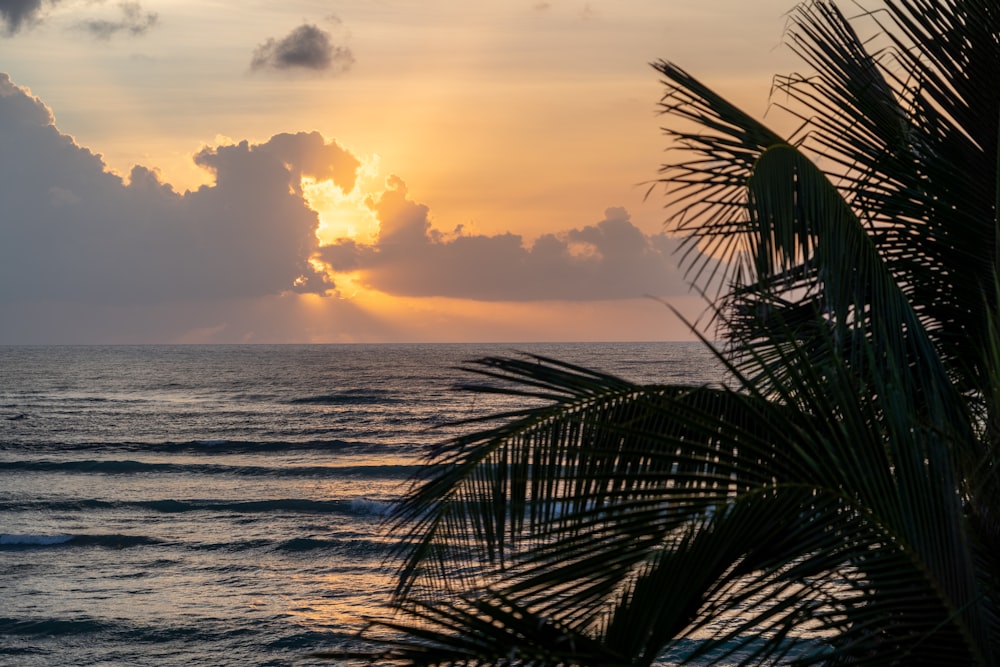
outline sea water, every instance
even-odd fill
[[[348,647],[367,617],[381,614],[393,584],[394,563],[386,558],[394,541],[381,522],[431,444],[455,432],[448,424],[502,409],[505,398],[456,390],[454,385],[472,379],[461,363],[483,356],[530,352],[565,360],[641,382],[699,383],[717,378],[710,353],[700,344],[659,343],[512,345],[125,346],[0,347],[0,665],[36,666],[65,665],[309,665],[309,653]]]

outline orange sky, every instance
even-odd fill
[[[701,311],[669,253],[676,243],[661,234],[666,213],[657,194],[644,202],[642,182],[655,178],[665,146],[655,109],[661,87],[648,63],[662,57],[676,62],[762,116],[772,74],[793,70],[795,61],[779,43],[789,0],[527,2],[404,2],[400,0],[259,2],[42,0],[37,10],[2,9],[0,104],[0,198],[7,210],[0,217],[0,297],[9,316],[0,321],[0,342],[208,342],[674,340],[691,336],[656,296],[694,316]]]

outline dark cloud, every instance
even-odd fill
[[[625,208],[609,208],[600,222],[558,234],[544,234],[529,247],[519,235],[509,233],[490,236],[465,234],[460,228],[448,236],[432,229],[428,207],[410,200],[404,183],[395,176],[381,197],[368,201],[380,220],[380,234],[374,245],[364,245],[348,240],[320,248],[320,256],[338,271],[361,271],[367,285],[391,294],[406,296],[437,296],[499,301],[569,300],[574,301],[637,298],[649,294],[658,295],[684,288],[676,267],[676,240],[661,234],[648,236],[633,225]]]
[[[121,14],[120,19],[115,21],[101,19],[87,20],[78,23],[77,27],[88,32],[97,39],[108,40],[121,33],[133,36],[141,36],[158,23],[158,14],[154,12],[144,12],[139,2],[129,1],[123,1],[118,4]]]
[[[335,45],[329,33],[312,24],[303,24],[295,29],[285,37],[279,40],[271,38],[255,49],[250,66],[252,71],[267,69],[280,70],[301,70],[328,71],[336,73],[346,72],[354,64],[354,57],[349,48]]]
[[[0,0],[0,21],[3,25],[5,35],[13,35],[26,26],[39,20],[44,5],[55,5],[60,0]]]
[[[0,74],[0,221],[0,303],[54,300],[99,304],[134,304],[206,299],[252,298],[292,291],[324,293],[333,287],[308,261],[317,250],[318,217],[298,192],[302,176],[332,180],[346,190],[353,187],[358,161],[353,155],[316,133],[280,134],[261,144],[242,143],[201,150],[195,161],[213,172],[216,181],[193,192],[177,193],[151,169],[135,166],[127,181],[107,171],[102,159],[59,132],[47,107],[13,84],[7,74]]]
[[[87,32],[98,39],[107,40],[121,33],[136,36],[144,34],[158,23],[158,15],[154,12],[144,12],[139,2],[132,0],[125,0],[117,4],[121,17],[117,20],[98,19],[84,20],[77,23],[74,27]],[[6,35],[13,35],[29,25],[41,22],[45,9],[59,4],[63,0],[0,0],[0,22]]]

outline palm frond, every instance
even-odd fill
[[[410,616],[383,624],[404,634],[384,657],[412,665],[647,665],[666,656],[681,663],[725,659],[741,664],[994,664],[1000,653],[1000,483],[996,472],[1000,459],[1000,281],[996,269],[1000,204],[1000,12],[994,0],[887,0],[884,10],[848,17],[831,1],[813,0],[793,11],[788,42],[814,72],[778,79],[778,89],[804,126],[786,140],[672,63],[654,64],[668,88],[660,108],[675,124],[666,130],[682,156],[662,169],[675,231],[686,235],[683,261],[696,285],[719,290],[708,297],[728,346],[716,356],[732,377],[732,386],[639,385],[544,357],[484,358],[470,365],[480,380],[463,388],[525,399],[527,405],[465,422],[472,431],[440,444],[389,524],[402,538],[397,607]]]
[[[894,278],[914,304],[943,358],[960,378],[976,367],[963,348],[953,345],[955,338],[981,332],[982,298],[993,263],[997,120],[1000,109],[1000,95],[994,86],[970,83],[994,80],[1000,75],[1000,52],[996,35],[988,26],[996,24],[996,11],[990,2],[917,2],[888,3],[886,11],[867,14],[882,41],[872,56],[870,39],[861,39],[833,2],[815,2],[800,4],[788,35],[793,49],[817,71],[814,75],[782,77],[777,85],[796,105],[785,107],[809,120],[802,144],[829,164],[846,199],[864,220]]]
[[[874,655],[873,662],[909,650],[902,638],[892,651],[871,648],[881,640],[864,624],[844,621],[862,591],[878,589],[884,604],[864,607],[869,614],[896,612],[909,628],[934,629],[919,619],[945,616],[977,599],[973,566],[952,573],[955,563],[971,561],[961,538],[955,542],[955,500],[938,474],[950,464],[948,457],[920,466],[912,463],[924,431],[897,425],[911,435],[908,446],[887,449],[875,426],[886,421],[879,401],[858,403],[858,376],[842,365],[824,372],[799,362],[789,366],[802,369],[774,394],[740,393],[726,388],[637,386],[615,379],[597,379],[520,360],[487,359],[488,374],[539,387],[563,399],[506,425],[457,439],[432,468],[426,481],[400,508],[398,527],[413,530],[403,580],[440,591],[461,580],[463,594],[500,595],[536,616],[552,619],[574,633],[602,642],[612,653],[636,655],[637,643],[650,660],[728,614],[753,612],[719,643],[706,642],[691,658],[713,650],[743,650],[755,643],[754,655],[778,656],[793,649],[788,629],[807,620],[816,628],[838,630],[842,643],[817,655]],[[978,629],[960,612],[930,645],[976,652]],[[909,613],[913,590],[935,591]],[[838,586],[815,583],[825,577],[853,584]],[[648,619],[641,633],[634,616]],[[760,642],[762,627],[771,639]]]

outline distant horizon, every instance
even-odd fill
[[[473,347],[526,345],[524,346],[596,345],[704,345],[702,340],[633,340],[549,341],[538,340],[534,341],[429,341],[335,342],[259,342],[235,343],[217,342],[199,343],[195,342],[171,343],[144,342],[140,343],[90,343],[86,342],[68,343],[0,343],[0,348],[17,347],[254,347],[297,347],[348,346],[383,346],[387,347],[426,346],[464,346]],[[716,344],[721,341],[708,341],[709,344]]]

